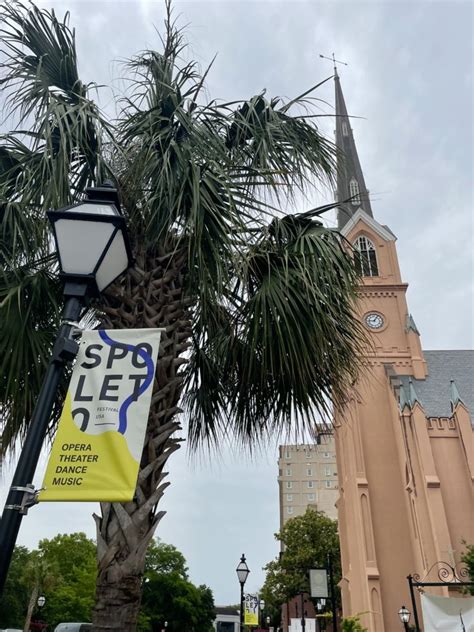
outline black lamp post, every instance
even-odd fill
[[[271,628],[270,627],[270,624],[271,620],[270,616],[268,616],[266,617],[266,621],[267,629]]]
[[[52,224],[59,258],[60,274],[64,282],[65,303],[60,327],[53,347],[52,354],[30,423],[7,498],[0,524],[0,596],[2,593],[14,548],[23,516],[36,501],[37,494],[32,483],[56,396],[58,386],[67,363],[75,359],[79,346],[71,337],[73,329],[90,297],[97,296],[119,276],[129,268],[132,262],[131,252],[124,219],[121,214],[117,191],[110,182],[100,187],[86,189],[86,200],[75,205],[46,213]]]
[[[302,632],[305,632],[306,628],[305,605],[304,591],[300,591],[301,605],[301,626]]]
[[[236,571],[240,585],[240,629],[242,632],[244,625],[244,586],[250,571],[247,565],[245,556],[246,555],[242,554],[240,561],[236,569]]]
[[[264,599],[260,599],[259,602],[259,624],[260,622],[262,629],[263,627],[264,621],[264,617],[263,612],[264,614],[265,603]]]
[[[409,630],[408,624],[410,619],[411,614],[409,610],[404,606],[402,606],[399,611],[398,613],[401,621],[404,625],[404,628],[406,632],[410,631]]]

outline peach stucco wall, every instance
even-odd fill
[[[352,242],[361,234],[366,235],[376,247],[380,276],[363,279],[358,309],[361,320],[369,310],[383,314],[385,324],[379,331],[371,333],[373,345],[366,357],[367,370],[349,399],[345,409],[335,413],[335,432],[340,491],[338,508],[343,576],[341,583],[344,614],[366,613],[360,617],[370,632],[391,632],[401,628],[397,610],[404,604],[411,608],[406,575],[417,573],[422,577],[436,561],[458,561],[462,550],[462,539],[473,542],[474,507],[472,492],[472,430],[469,415],[464,406],[459,405],[450,424],[456,429],[432,430],[419,402],[400,411],[396,394],[396,375],[411,375],[418,379],[426,378],[427,370],[418,333],[412,330],[406,331],[408,309],[405,296],[407,285],[401,282],[394,237],[372,220],[365,222],[361,219],[349,228],[346,237]],[[429,589],[440,594],[447,594],[446,589]]]

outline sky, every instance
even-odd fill
[[[409,283],[407,301],[426,349],[473,349],[473,103],[473,4],[454,0],[447,2],[394,2],[286,1],[234,2],[222,0],[213,2],[175,2],[175,11],[185,28],[190,55],[205,68],[217,52],[207,83],[208,97],[229,100],[247,98],[266,89],[266,96],[295,97],[332,74],[332,64],[318,56],[332,54],[349,64],[338,69],[352,125],[366,184],[370,191],[374,216],[381,224],[387,224],[398,237],[397,248],[403,280]],[[185,446],[168,460],[170,485],[159,508],[168,512],[158,526],[157,536],[184,552],[192,581],[209,585],[219,605],[239,602],[239,587],[235,570],[241,554],[245,552],[251,572],[245,588],[257,592],[264,580],[263,566],[279,553],[274,534],[279,529],[277,439],[255,457],[225,447],[219,455],[188,457]],[[108,84],[122,72],[116,61],[143,49],[160,47],[157,30],[162,29],[163,7],[162,1],[41,2],[61,14],[69,9],[76,34],[81,80]],[[81,530],[94,538],[93,504],[43,504],[32,509],[23,522],[18,542],[33,548],[40,538]],[[331,79],[318,92],[320,113],[333,113],[334,87]],[[301,211],[332,200],[331,192],[323,191],[306,201],[301,199]],[[12,470],[6,465],[0,485],[2,507]],[[334,120],[321,117],[321,126],[332,139]],[[102,91],[101,105],[111,109],[111,92]],[[44,457],[37,471],[37,487],[41,482],[46,461]],[[115,89],[120,90],[120,81],[114,81]]]

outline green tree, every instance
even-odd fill
[[[31,592],[28,579],[25,570],[27,568],[30,557],[30,553],[26,547],[22,546],[17,546],[13,553],[10,569],[3,594],[0,599],[0,628],[22,628],[27,614],[27,610]]]
[[[466,566],[469,577],[469,581],[474,582],[474,544],[467,545],[465,542],[466,546],[466,550],[462,556],[461,560]],[[474,586],[470,586],[468,589],[470,593],[474,595]]]
[[[152,574],[162,574],[173,573],[183,579],[188,579],[188,569],[186,565],[186,561],[182,553],[172,545],[153,539],[150,543],[147,550],[145,560],[145,577],[148,577]]]
[[[94,542],[86,537],[84,533],[59,534],[50,540],[46,539],[40,541],[38,548],[38,553],[41,557],[43,564],[47,566],[50,575],[54,580],[43,586],[42,591],[46,598],[46,603],[41,613],[41,617],[46,621],[52,629],[60,622],[69,621],[78,621],[87,622],[91,621],[94,602],[96,574],[96,546]]]
[[[282,543],[284,552],[276,559],[267,564],[265,568],[267,572],[265,582],[261,592],[267,606],[275,615],[280,609],[282,604],[295,596],[301,591],[310,592],[309,575],[309,569],[327,567],[329,554],[332,561],[335,586],[340,580],[341,575],[339,541],[337,529],[337,522],[329,518],[322,513],[308,508],[304,514],[288,520],[280,531],[275,535],[276,539]]]
[[[126,277],[113,285],[87,313],[108,328],[160,327],[164,330],[135,499],[127,504],[102,504],[102,515],[97,517],[98,573],[94,617],[95,629],[133,630],[137,622],[146,549],[163,514],[159,509],[168,457],[179,447],[180,413],[184,407],[189,415],[188,436],[191,448],[230,437],[249,447],[294,425],[311,427],[320,416],[330,414],[330,400],[337,406],[357,377],[363,333],[353,310],[357,278],[350,252],[337,232],[322,225],[319,217],[332,206],[303,211],[295,206],[314,185],[334,182],[335,146],[321,135],[310,109],[312,89],[287,102],[261,94],[231,104],[206,99],[203,88],[208,70],[201,73],[196,63],[183,61],[183,36],[173,20],[169,3],[160,49],[140,52],[126,63],[127,91],[117,102],[117,120],[109,119],[92,100],[97,86],[84,84],[79,77],[74,32],[52,12],[13,0],[0,8],[0,87],[9,115],[10,130],[0,139],[0,397],[3,445],[5,450],[27,426],[50,351],[62,299],[45,211],[81,200],[85,188],[109,178],[117,185],[132,237],[135,266]],[[277,209],[281,202],[292,202],[294,213],[286,216]]]
[[[205,586],[195,586],[189,580],[184,556],[173,546],[165,543],[152,541],[146,556],[143,595],[139,623],[140,632],[154,631],[161,632],[164,622],[168,620],[168,628],[169,632],[184,630],[191,632],[212,632],[212,622],[215,616],[213,596],[211,590]]]

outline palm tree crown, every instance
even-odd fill
[[[27,426],[59,316],[60,292],[45,211],[80,200],[86,187],[110,177],[118,187],[133,241],[136,267],[90,308],[90,317],[109,327],[165,327],[136,499],[123,508],[134,522],[134,537],[123,526],[122,509],[106,506],[98,519],[99,587],[140,574],[140,561],[161,515],[155,508],[162,493],[163,463],[179,445],[175,432],[180,427],[176,414],[186,409],[191,447],[230,436],[249,445],[290,426],[301,427],[330,412],[330,402],[339,405],[357,376],[363,334],[353,311],[357,274],[340,233],[325,227],[319,217],[335,205],[285,215],[277,210],[281,200],[294,202],[315,183],[333,181],[335,149],[305,112],[311,90],[289,102],[267,98],[264,92],[242,102],[226,103],[205,100],[203,88],[209,68],[202,74],[195,62],[183,62],[183,36],[173,20],[169,2],[161,51],[147,50],[127,61],[128,89],[118,100],[118,119],[109,119],[91,99],[93,85],[85,85],[78,77],[74,31],[53,13],[15,2],[1,8],[0,49],[3,55],[1,86],[14,128],[0,140],[0,330],[0,397],[4,451]]]

